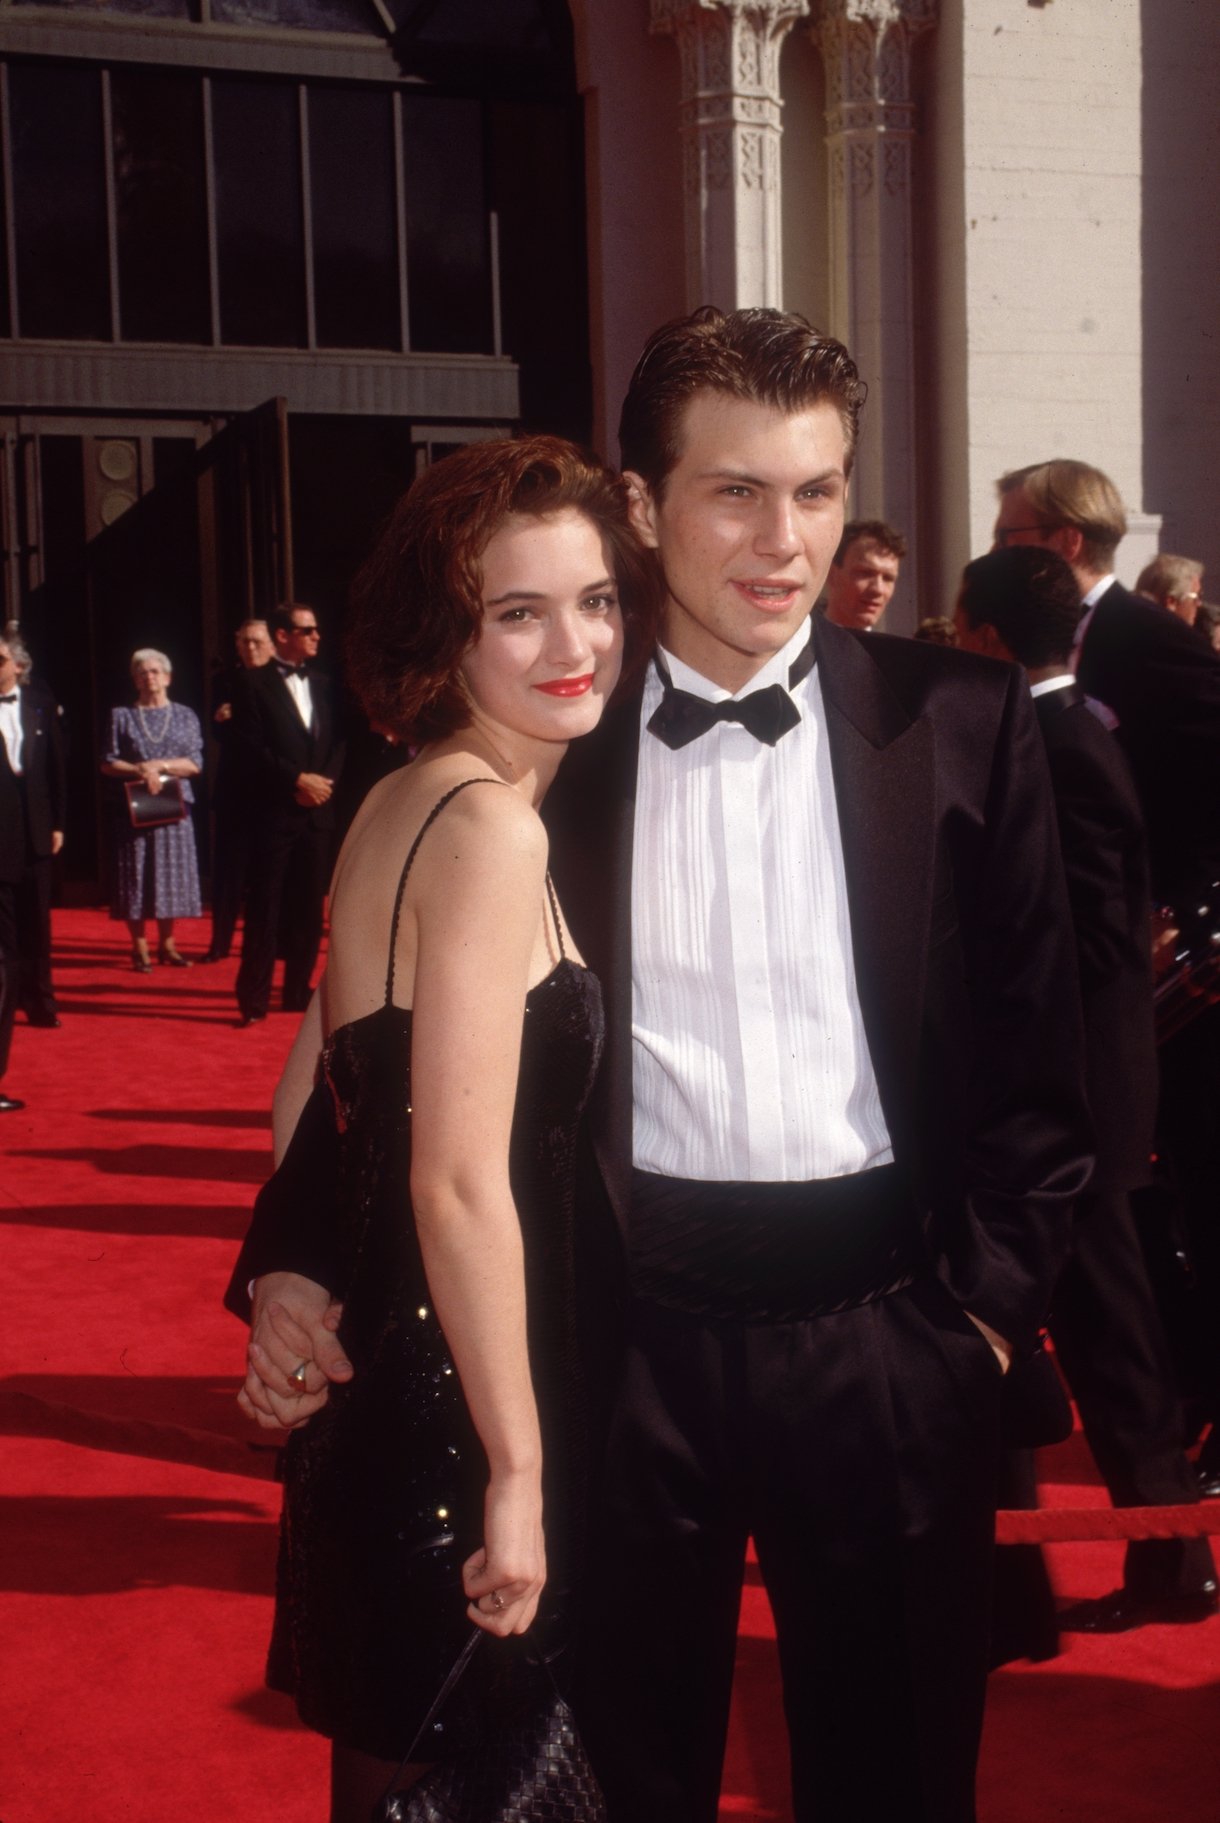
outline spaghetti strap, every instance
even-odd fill
[[[545,877],[545,881],[561,960],[566,960],[566,951],[564,945],[562,928],[557,900],[550,873],[548,869]]]
[[[385,1006],[392,1006],[397,938],[403,896],[408,876],[423,837],[441,812],[457,794],[475,783],[491,783],[507,786],[506,781],[488,777],[472,777],[457,784],[444,794],[428,813],[411,846],[399,879],[395,900],[390,934],[385,999]]]

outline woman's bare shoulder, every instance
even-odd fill
[[[529,877],[540,874],[546,867],[547,836],[538,812],[519,792],[492,776],[468,774],[441,810],[419,849],[419,861],[437,878],[453,884],[464,875],[480,886],[491,876]],[[430,809],[443,802],[447,790],[443,790]]]

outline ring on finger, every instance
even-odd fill
[[[306,1390],[307,1380],[307,1369],[310,1364],[309,1358],[305,1358],[287,1377],[290,1385],[297,1391],[302,1393]]]
[[[488,1598],[491,1604],[491,1611],[498,1614],[503,1611],[506,1605],[503,1595],[497,1590],[491,1592]]]

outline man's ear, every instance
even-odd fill
[[[1055,550],[1072,568],[1078,563],[1084,543],[1084,535],[1079,528],[1071,526],[1057,526],[1047,541],[1049,547]]]
[[[628,490],[630,522],[643,544],[656,549],[659,543],[656,528],[656,508],[652,492],[647,482],[636,471],[623,471],[623,479]]]
[[[974,649],[986,656],[1012,663],[1016,661],[1014,655],[995,627],[987,622],[980,622],[975,630],[978,641]]]

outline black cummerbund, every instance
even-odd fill
[[[805,1182],[699,1182],[633,1170],[630,1252],[631,1289],[640,1298],[705,1318],[757,1322],[796,1321],[864,1305],[909,1284],[926,1261],[926,1250],[905,1170],[892,1164],[848,1176]]]

